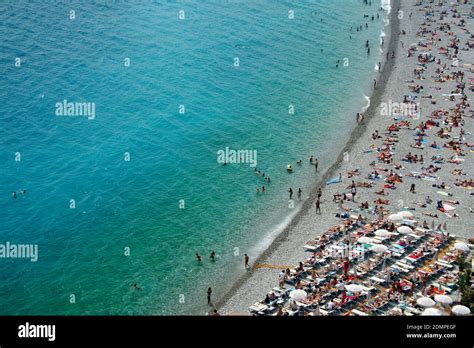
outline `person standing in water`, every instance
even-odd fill
[[[211,261],[215,261],[215,257],[216,255],[215,251],[212,251],[210,255],[210,257]]]
[[[289,194],[289,198],[291,201],[292,198],[293,192],[292,188],[289,188],[289,192],[288,190]]]
[[[302,191],[302,190],[300,187],[298,190],[298,199],[301,199]]]
[[[211,301],[212,289],[210,286],[207,291],[207,301],[208,305],[212,305]]]
[[[246,253],[244,256],[244,265],[245,269],[249,269],[249,257]]]
[[[319,163],[318,159],[315,159],[315,171],[317,172],[318,171],[318,167]]]
[[[195,255],[198,262],[201,262],[202,260],[202,258],[196,251]]]

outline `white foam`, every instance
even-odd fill
[[[392,13],[391,12],[391,0],[381,0],[381,8],[386,11],[387,11],[388,14]]]
[[[386,37],[386,33],[382,30],[379,36],[380,41],[380,45],[382,45],[382,42],[386,41],[383,39]]]
[[[248,253],[255,258],[259,256],[266,250],[270,247],[273,242],[278,236],[278,235],[284,231],[286,227],[290,224],[292,220],[301,208],[301,206],[295,209],[293,213],[285,217],[283,221],[270,229],[261,240],[260,239]]]
[[[370,106],[371,102],[370,97],[366,96],[363,97],[367,100],[367,105],[365,106],[361,109],[361,113],[364,113]]]

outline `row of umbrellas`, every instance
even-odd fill
[[[437,302],[443,305],[449,305],[453,303],[453,299],[447,295],[435,295],[435,301],[429,297],[421,297],[417,300],[417,304],[425,308],[425,309],[421,315],[426,316],[439,316],[443,315],[443,311],[435,307],[436,303]],[[303,290],[297,289],[290,292],[290,298],[296,301],[304,301],[307,297],[307,293]],[[451,308],[451,312],[456,315],[470,315],[471,312],[469,308],[463,305],[456,305]],[[349,284],[345,286],[346,290],[356,294],[360,293],[364,290],[362,287],[356,284]]]

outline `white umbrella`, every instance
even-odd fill
[[[403,217],[401,215],[397,214],[391,214],[390,216],[389,214],[388,220],[393,221],[399,221],[403,220]]]
[[[358,243],[365,244],[369,244],[374,242],[375,241],[371,238],[367,237],[363,236],[365,237],[360,237],[357,241]]]
[[[298,289],[293,291],[290,294],[290,298],[296,301],[300,301],[306,299],[307,295],[307,294],[305,291]]]
[[[450,304],[454,301],[453,300],[450,296],[444,295],[435,295],[435,300],[440,303],[445,304]]]
[[[448,204],[444,204],[443,202],[443,207],[445,211],[452,211],[456,209],[456,208]]]
[[[397,228],[397,231],[402,234],[409,234],[413,232],[413,231],[410,227],[406,226],[401,226]]]
[[[443,314],[439,309],[433,308],[428,308],[424,310],[421,315],[424,316],[442,316]]]
[[[375,230],[375,234],[376,236],[385,237],[390,236],[390,232],[384,229],[380,229],[376,231]]]
[[[454,247],[456,248],[454,249],[461,251],[465,251],[465,252],[469,251],[469,247],[466,243],[460,242],[456,243],[455,243]]]
[[[350,285],[345,285],[346,290],[347,290],[353,293],[359,293],[363,290],[361,286],[354,284],[348,284]]]
[[[414,216],[411,212],[407,211],[402,211],[396,214],[399,215],[403,217],[404,218],[412,218]]]
[[[417,303],[417,304],[423,307],[432,307],[436,304],[435,303],[431,298],[427,297],[421,297],[416,301]]]
[[[456,305],[452,307],[452,313],[454,313],[456,315],[469,315],[471,312],[469,308],[465,306],[461,305]]]
[[[371,250],[378,254],[383,253],[388,249],[385,245],[381,245],[381,244],[379,245],[375,245],[371,247]]]

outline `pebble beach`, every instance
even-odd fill
[[[341,214],[360,215],[369,220],[376,218],[382,208],[385,216],[403,210],[411,212],[418,222],[454,235],[457,239],[467,241],[474,236],[472,182],[474,138],[473,131],[472,83],[474,76],[473,34],[471,4],[450,5],[446,2],[409,1],[393,1],[388,35],[385,39],[384,53],[385,59],[371,98],[371,104],[345,147],[328,172],[318,174],[314,188],[302,210],[262,256],[251,263],[253,267],[216,306],[223,315],[249,315],[248,307],[262,299],[274,287],[278,285],[278,274],[282,269],[296,266],[310,255],[304,248],[307,243],[339,222]],[[320,213],[316,213],[315,204],[319,187],[322,193]],[[400,105],[410,111],[400,110]],[[354,200],[351,193],[356,192]]]

